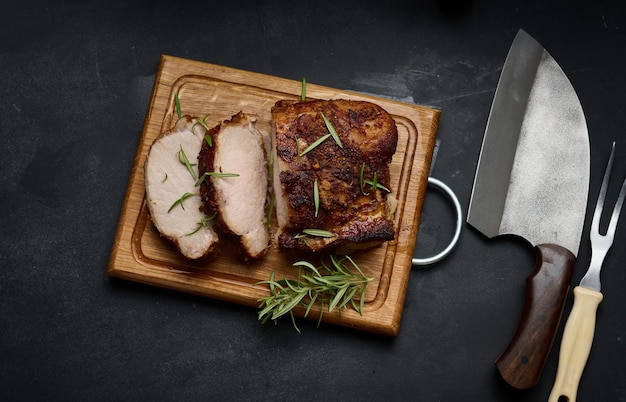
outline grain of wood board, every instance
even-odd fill
[[[150,220],[145,202],[144,164],[149,148],[158,135],[172,126],[177,118],[175,95],[178,94],[182,113],[201,117],[208,114],[207,121],[210,127],[240,111],[258,116],[257,126],[264,134],[268,147],[271,121],[270,111],[273,104],[280,99],[300,99],[302,82],[164,55],[161,59],[131,174],[107,270],[109,276],[256,307],[260,298],[268,295],[268,287],[257,282],[269,279],[271,273],[275,271],[276,279],[295,278],[298,270],[291,265],[296,261],[306,259],[317,265],[320,257],[281,252],[274,245],[263,259],[247,264],[240,261],[225,247],[211,260],[190,261],[182,257],[168,241],[160,237]],[[399,136],[397,149],[390,167],[392,189],[399,202],[395,215],[396,238],[376,248],[352,254],[352,258],[372,281],[368,286],[362,315],[350,309],[323,313],[322,321],[366,331],[392,336],[398,335],[420,218],[439,121],[440,110],[307,83],[306,98],[364,100],[380,105],[392,115],[396,122]],[[318,320],[319,309],[313,308],[307,318]],[[295,309],[296,316],[303,316],[304,309]],[[272,222],[272,232],[276,232],[276,223]],[[251,320],[257,316],[252,310]]]

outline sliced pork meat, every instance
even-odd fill
[[[195,185],[199,177],[198,169],[196,161],[202,145],[206,131],[193,117],[185,116],[178,121],[173,129],[159,136],[151,146],[145,162],[145,179],[147,203],[152,221],[162,236],[173,241],[184,256],[190,259],[196,259],[213,253],[217,249],[218,238],[210,218],[203,211],[199,189]]]
[[[261,132],[255,126],[256,118],[241,112],[208,131],[212,143],[204,142],[199,157],[199,172],[204,179],[200,187],[206,215],[216,214],[220,226],[219,231],[230,235],[235,239],[236,251],[244,260],[261,258],[269,247],[271,239],[269,227],[266,221],[266,205],[268,197],[268,166],[266,153]]]
[[[272,141],[275,152],[273,171],[273,178],[278,226],[278,244],[281,249],[307,250],[316,252],[332,250],[346,252],[356,249],[372,247],[394,238],[395,232],[392,219],[396,203],[395,198],[391,192],[389,166],[396,149],[398,137],[395,121],[383,108],[368,102],[343,100],[313,101],[278,101],[271,110],[273,123]]]

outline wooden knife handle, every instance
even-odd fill
[[[536,385],[546,362],[558,329],[568,291],[573,268],[576,258],[570,251],[560,246],[552,244],[543,244],[535,246],[536,262],[534,271],[526,280],[526,289],[524,309],[515,333],[507,348],[495,361],[496,366],[504,380],[515,388],[526,389]]]

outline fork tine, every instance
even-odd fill
[[[614,158],[615,142],[613,142],[611,151],[609,159],[607,163],[602,183],[600,192],[598,196],[595,208],[591,226],[591,231],[597,235],[601,235],[599,227],[600,225],[600,221],[606,196],[607,190],[612,168]]]
[[[613,142],[610,156],[604,176],[600,193],[596,206],[592,223],[592,229],[596,234],[600,235],[599,228],[599,223],[602,212],[612,168],[614,158],[615,142]],[[626,195],[626,179],[624,179],[616,202],[610,220],[606,233],[603,237],[607,238],[606,240],[612,244],[619,217]]]
[[[620,192],[613,211],[609,225],[607,230],[607,234],[613,237],[615,232],[620,213],[626,196],[626,177],[622,184]]]
[[[626,179],[622,184],[618,198],[615,204],[607,230],[605,234],[600,233],[600,222],[614,160],[615,142],[613,142],[611,151],[602,182],[600,193],[598,197],[594,212],[590,230],[591,254],[591,260],[587,271],[580,282],[580,286],[595,290],[599,292],[601,288],[600,277],[600,271],[605,257],[612,245],[620,212],[626,196]]]

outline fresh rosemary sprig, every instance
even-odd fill
[[[199,194],[197,193],[187,193],[189,192],[185,193],[171,205],[167,212],[169,212],[168,213],[178,205],[180,205],[183,210],[185,209],[183,203],[187,198],[194,196],[199,196]]]
[[[322,256],[320,265],[316,267],[308,261],[298,261],[292,265],[298,267],[298,274],[296,279],[289,279],[275,280],[275,272],[271,273],[269,280],[260,282],[257,284],[267,284],[270,292],[269,296],[259,299],[259,307],[258,318],[263,324],[269,320],[275,321],[284,315],[289,314],[296,331],[301,333],[295,322],[293,310],[297,305],[305,308],[304,317],[307,317],[311,309],[316,303],[320,303],[319,327],[326,304],[328,312],[345,309],[350,306],[360,314],[363,314],[367,284],[374,279],[367,277],[353,260],[347,255],[341,257],[329,255],[330,263],[329,265]],[[358,296],[359,302],[354,300]]]
[[[194,165],[195,167],[195,164],[191,164],[184,151],[182,147],[182,145],[180,145],[180,149],[178,153],[178,158],[180,162],[186,166],[189,172],[194,180],[197,178],[196,174],[193,168]]]

